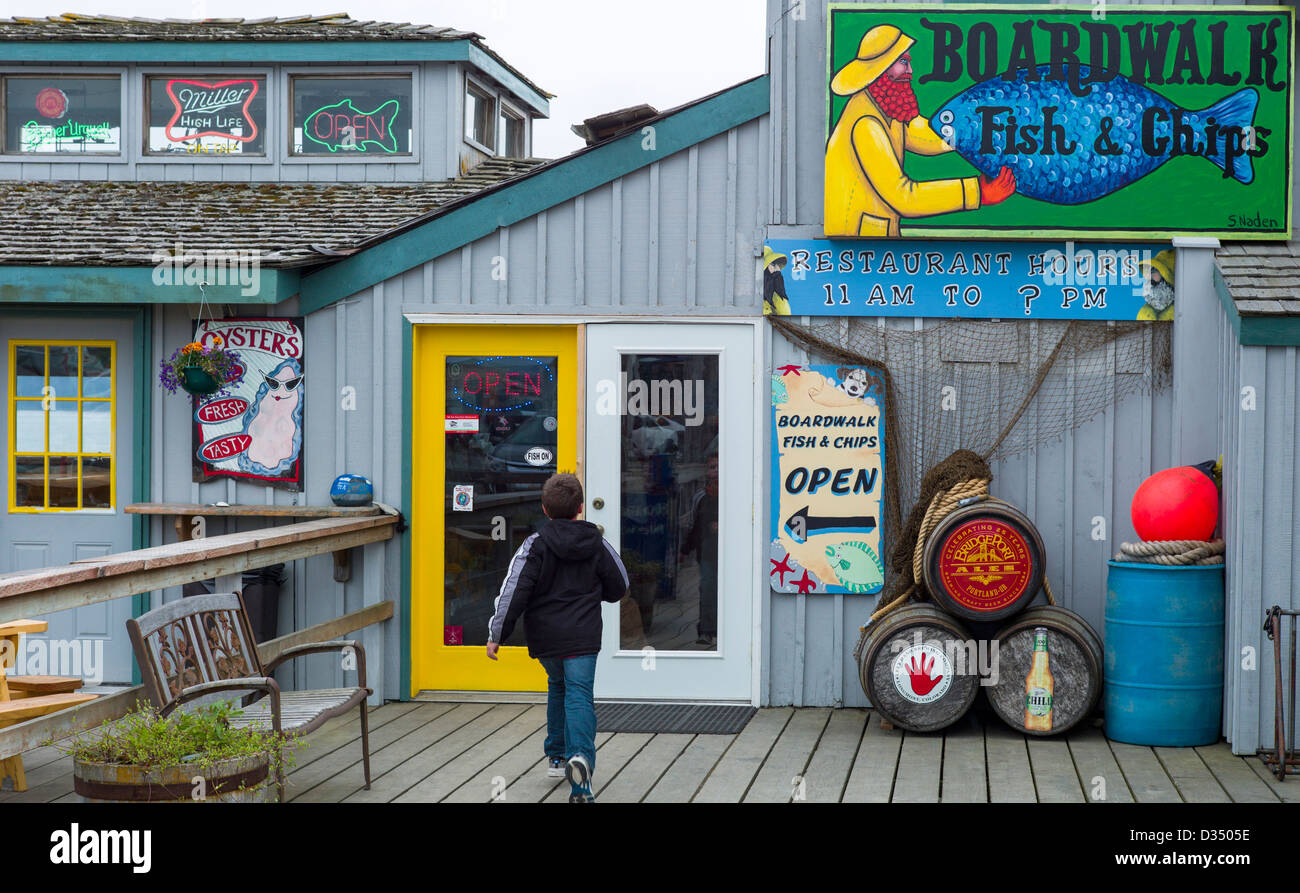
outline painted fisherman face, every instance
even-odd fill
[[[1159,272],[1153,269],[1150,273],[1144,291],[1144,299],[1157,313],[1162,312],[1174,303],[1174,288],[1168,281],[1163,278]]]
[[[905,53],[888,68],[883,75],[867,87],[868,92],[883,112],[890,117],[905,122],[909,122],[919,115],[919,106],[911,85],[912,73],[910,54]]]

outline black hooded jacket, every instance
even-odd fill
[[[602,632],[601,603],[621,601],[629,586],[626,570],[615,548],[604,540],[595,524],[578,520],[551,520],[537,533],[527,538],[512,558],[489,625],[489,642],[504,642],[522,615],[529,654],[535,658],[566,657],[593,654],[600,650]]]

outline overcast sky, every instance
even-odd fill
[[[534,152],[541,157],[558,157],[583,145],[568,127],[593,115],[644,102],[664,110],[762,73],[765,68],[765,0],[419,0],[313,0],[217,0],[0,0],[0,16],[44,16],[72,12],[158,18],[259,17],[347,12],[355,19],[433,24],[482,33],[489,46],[546,91],[554,94],[550,119],[536,124]]]

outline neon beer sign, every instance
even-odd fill
[[[173,105],[173,113],[165,128],[165,137],[171,142],[185,142],[211,137],[228,139],[236,142],[247,143],[256,139],[259,131],[250,111],[250,105],[260,89],[256,79],[227,80],[214,83],[185,79],[171,79],[166,84],[166,92]],[[187,135],[174,135],[173,130],[179,123],[180,127],[198,131]],[[237,129],[247,133],[236,134]]]

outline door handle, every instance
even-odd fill
[[[598,498],[593,499],[592,504],[593,508],[597,510],[603,509],[605,504],[602,498],[596,497]]]

